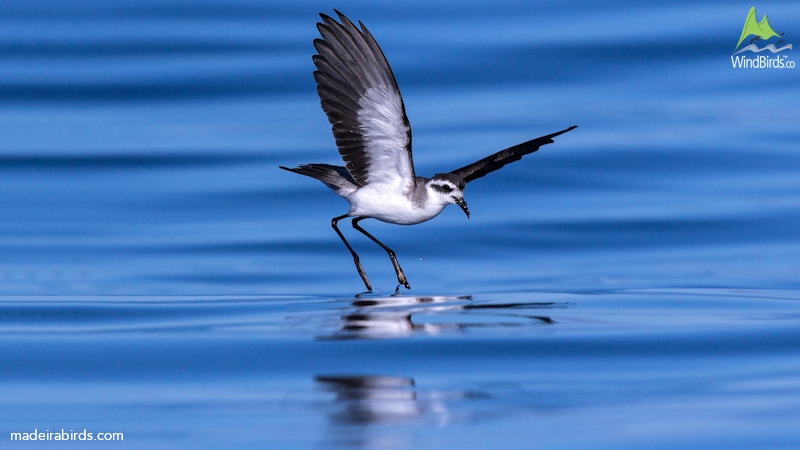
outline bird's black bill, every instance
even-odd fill
[[[468,209],[466,201],[462,198],[460,199],[455,199],[456,204],[464,211],[468,219],[470,217],[470,213]]]

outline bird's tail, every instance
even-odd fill
[[[339,195],[345,196],[354,191],[360,187],[355,181],[345,167],[326,164],[314,163],[309,164],[304,164],[294,168],[279,166],[282,169],[310,177],[319,180],[333,190]]]

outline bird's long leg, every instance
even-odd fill
[[[358,222],[366,218],[367,217],[358,217],[352,220],[353,227],[369,238],[386,251],[395,269],[398,281],[402,285],[407,289],[410,289],[409,284],[397,260],[394,251],[385,245],[361,227]]]
[[[334,230],[344,243],[350,252],[353,257],[356,268],[365,285],[368,292],[372,292],[372,288],[365,272],[362,267],[358,256],[351,246],[340,231],[337,226],[338,221],[349,216],[346,214],[341,216],[335,217],[331,220],[331,225]]]

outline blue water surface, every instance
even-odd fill
[[[800,134],[800,69],[736,69],[730,61],[750,4],[721,1],[605,2],[325,2],[137,0],[133,2],[13,0],[0,7],[0,439],[13,448],[365,448],[797,448],[800,444]],[[318,14],[335,8],[368,26],[393,66],[413,129],[415,165],[420,176],[449,171],[520,142],[576,125],[580,126],[534,154],[468,185],[465,194],[472,216],[450,206],[433,221],[409,227],[364,221],[364,227],[395,250],[412,287],[394,298],[395,274],[384,251],[341,222],[376,291],[356,298],[364,288],[347,251],[328,224],[347,210],[347,203],[314,180],[277,169],[309,162],[340,163],[311,75]],[[754,6],[787,43],[800,46],[800,5],[776,1]],[[12,441],[12,433],[51,432],[124,433],[119,442],[54,441],[31,443]],[[778,54],[800,61],[800,49]]]

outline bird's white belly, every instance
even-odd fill
[[[432,204],[432,202],[426,202],[422,205],[415,205],[410,198],[399,192],[396,186],[374,184],[370,184],[355,191],[348,199],[351,205],[349,213],[352,216],[363,216],[373,218],[389,223],[408,225],[420,223],[431,219],[440,213],[446,205]]]

